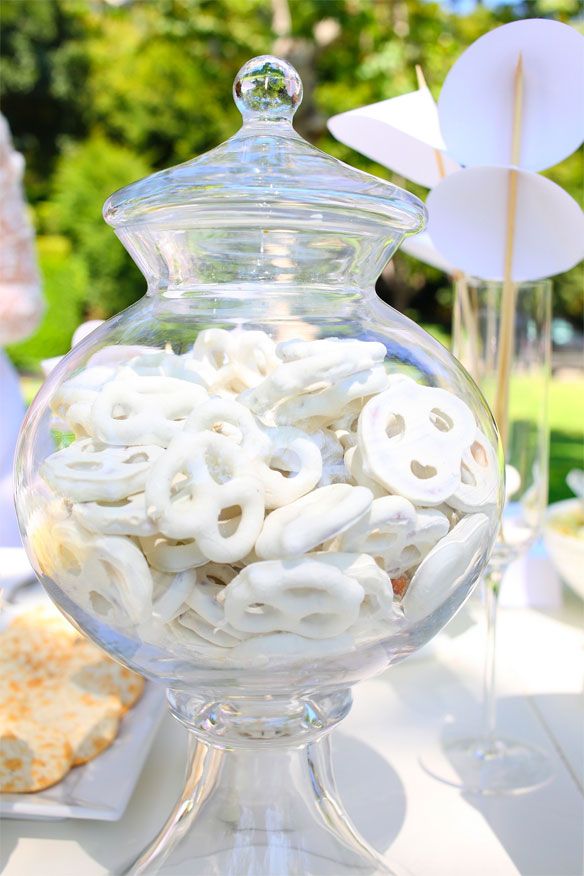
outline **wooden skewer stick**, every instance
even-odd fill
[[[468,331],[469,353],[469,371],[475,380],[479,380],[478,367],[478,334],[469,293],[468,282],[464,273],[456,269],[452,275],[461,305],[462,314],[455,312],[454,317],[456,321],[462,316],[462,322]],[[434,153],[439,176],[441,180],[445,178],[446,172],[443,155],[441,149],[435,148]],[[415,65],[415,69],[418,87],[420,90],[428,88],[421,65]]]
[[[499,430],[504,451],[507,451],[508,433],[508,415],[510,374],[512,363],[514,340],[516,287],[512,278],[513,259],[516,225],[517,196],[518,192],[518,175],[516,170],[512,168],[509,172],[506,219],[506,235],[504,257],[504,275],[501,306],[501,320],[499,334],[499,351],[496,386],[493,411]],[[511,164],[516,167],[520,159],[523,95],[523,60],[520,52],[515,70],[511,154]]]
[[[417,78],[418,89],[421,90],[428,87],[425,78],[421,65],[417,64],[415,66],[416,79]]]

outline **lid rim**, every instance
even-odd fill
[[[139,204],[136,208],[120,212],[120,208],[107,209],[107,202],[104,208],[104,219],[114,229],[140,225],[150,225],[156,227],[174,224],[157,218],[171,214],[188,213],[192,218],[197,217],[197,222],[206,215],[213,216],[214,209],[224,215],[226,201],[232,206],[243,205],[245,209],[240,212],[233,210],[233,215],[226,218],[220,225],[238,227],[246,225],[245,211],[257,222],[257,212],[267,211],[263,218],[266,227],[277,220],[279,214],[283,214],[292,209],[301,210],[329,210],[333,213],[343,210],[347,211],[347,228],[351,227],[359,217],[376,221],[382,231],[384,224],[390,225],[407,235],[417,234],[424,228],[427,221],[427,212],[424,206],[421,211],[408,210],[404,205],[382,204],[374,198],[349,196],[342,199],[327,194],[320,198],[295,200],[290,196],[297,191],[291,188],[288,192],[283,190],[250,204],[248,199],[253,190],[242,188],[238,190],[232,189],[224,199],[198,197],[190,202]],[[315,227],[326,227],[326,221]],[[306,221],[304,216],[298,221]]]

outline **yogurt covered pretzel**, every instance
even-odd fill
[[[75,602],[91,614],[106,620],[116,626],[124,627],[144,621],[152,614],[152,593],[153,585],[151,572],[141,552],[129,539],[118,536],[93,536],[81,529],[70,519],[55,525],[53,529],[54,550],[50,572],[64,592]]]
[[[262,484],[252,473],[250,462],[239,446],[223,435],[208,431],[195,434],[182,434],[177,436],[149,473],[146,489],[147,510],[150,518],[156,522],[161,533],[173,539],[195,538],[202,553],[210,560],[229,563],[240,559],[250,552],[261,529],[264,516],[264,492]],[[237,518],[226,519],[224,513],[235,506],[241,510]],[[180,491],[173,493],[173,485],[177,476],[184,476]]]
[[[251,412],[243,405],[232,399],[214,397],[205,401],[191,413],[184,426],[184,433],[198,433],[204,431],[215,432],[228,438],[241,447],[242,451],[250,458],[258,457],[264,460],[272,450],[273,441],[265,431],[261,429]]]
[[[203,366],[214,391],[225,389],[235,393],[254,387],[273,371],[279,363],[275,350],[275,344],[264,331],[244,331],[240,329],[229,331],[222,329],[206,329],[199,334],[192,350],[191,357]]]
[[[151,536],[156,533],[156,527],[146,514],[145,494],[141,492],[118,500],[110,501],[105,500],[75,503],[72,508],[72,516],[86,529],[95,532],[110,535]]]
[[[271,509],[290,504],[312,490],[320,481],[323,470],[323,460],[317,443],[305,431],[292,427],[274,427],[265,429],[265,434],[269,441],[269,451],[265,458],[256,460],[254,468],[265,489],[266,508]]]
[[[187,418],[194,408],[208,397],[205,389],[198,384],[169,377],[149,377],[136,375],[107,383],[99,393],[94,401],[91,414],[95,433],[100,440],[113,445],[152,444],[166,448],[173,437],[181,431]]]
[[[364,553],[376,556],[399,555],[405,546],[409,535],[416,529],[416,510],[410,501],[398,496],[385,496],[373,500],[369,511],[351,527],[338,537],[336,544],[338,550],[350,552]]]
[[[374,559],[366,554],[333,552],[309,554],[309,556],[334,566],[359,583],[364,590],[364,597],[359,609],[359,615],[355,623],[348,628],[347,632],[357,635],[364,633],[380,632],[386,634],[402,624],[402,616],[395,608],[392,585],[388,574],[381,569]]]
[[[405,542],[399,554],[387,553],[382,555],[384,567],[391,577],[398,577],[419,564],[440,539],[448,533],[450,525],[448,517],[438,509],[430,508],[417,510],[413,528],[407,533]]]
[[[486,506],[497,504],[499,486],[497,454],[482,432],[477,430],[473,441],[463,454],[461,464],[461,482],[457,489],[448,500],[448,504],[457,510],[467,512],[473,512]]]
[[[208,562],[207,557],[203,554],[194,538],[179,540],[167,538],[158,533],[152,536],[140,538],[140,545],[147,560],[152,568],[161,572],[174,574],[203,565]],[[147,517],[149,525],[156,529],[156,525]]]
[[[387,384],[387,376],[383,366],[377,366],[367,371],[356,372],[336,383],[299,394],[282,402],[276,409],[274,417],[278,423],[308,423],[316,425],[326,425],[342,413],[346,404],[354,400],[367,398],[383,390]]]
[[[365,405],[359,418],[358,445],[364,472],[391,492],[401,495],[420,505],[437,505],[452,496],[461,484],[461,458],[473,441],[476,431],[475,419],[467,405],[451,393],[439,388],[420,386],[409,378],[399,375],[386,390],[370,399]]]
[[[279,421],[289,423],[317,415],[317,410],[322,410],[326,414],[329,409],[340,412],[347,401],[346,395],[341,399],[339,394],[332,393],[332,398],[327,395],[318,402],[308,403],[322,391],[330,390],[334,385],[353,375],[369,372],[382,361],[385,355],[385,347],[378,343],[334,338],[311,342],[297,340],[284,342],[277,346],[276,351],[282,363],[254,389],[242,393],[240,400],[258,415],[264,414],[290,400],[288,407],[284,409]],[[303,405],[292,407],[294,399],[305,395]],[[344,388],[348,392],[350,382]],[[356,386],[363,381],[355,380]],[[363,393],[354,397],[362,397]]]
[[[458,588],[465,576],[470,582],[473,571],[473,565],[477,559],[486,534],[491,524],[486,514],[473,514],[464,518],[443,538],[431,550],[417,569],[402,599],[402,606],[407,619],[411,621],[418,621],[429,615],[449,598]]]
[[[82,371],[65,381],[56,391],[51,401],[51,409],[56,418],[52,426],[66,432],[69,428],[78,437],[90,437],[93,433],[93,424],[91,418],[91,411],[93,403],[98,393],[104,385],[112,380],[116,374],[115,368],[104,366],[93,366]]]
[[[122,500],[144,489],[148,473],[154,461],[160,458],[163,451],[159,446],[110,447],[92,439],[83,439],[74,442],[67,447],[47,457],[41,468],[41,475],[57,492],[79,502]]]
[[[144,377],[168,377],[198,384],[208,390],[212,382],[207,371],[189,354],[177,355],[170,349],[168,350],[153,350],[130,359],[126,366],[126,372]]]
[[[153,617],[165,623],[172,621],[180,613],[196,585],[196,574],[191,568],[174,574],[169,574],[158,572],[153,573],[154,588],[153,593]]]
[[[371,492],[363,487],[356,487],[346,484],[335,484],[317,489],[295,501],[270,513],[266,518],[261,532],[256,542],[256,553],[260,558],[269,559],[297,556],[308,552],[349,528],[369,510],[372,500]]]
[[[311,638],[328,638],[342,633],[356,621],[365,592],[358,582],[331,564],[309,557],[292,560],[278,560],[254,563],[244,568],[219,596],[224,605],[226,621],[235,629],[252,634],[279,631],[296,633]]]

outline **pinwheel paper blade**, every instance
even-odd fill
[[[458,169],[458,165],[444,153],[444,142],[441,135],[436,104],[428,88],[423,89],[366,106],[331,117],[328,122],[329,129],[335,138],[369,158],[414,182],[429,187],[434,186],[442,177],[436,153],[441,152],[446,175]]]
[[[539,171],[558,163],[576,150],[584,138],[584,38],[574,28],[552,20],[530,19],[505,25],[487,33],[470,46],[455,63],[445,80],[438,104],[440,125],[449,153],[465,166],[510,165],[514,103],[514,78],[520,54],[523,80],[522,87],[521,130],[518,166],[526,170]]]
[[[500,167],[476,167],[463,170],[444,179],[428,196],[427,203],[429,214],[428,232],[441,254],[464,272],[484,279],[503,280],[507,227],[507,198],[510,170]],[[527,281],[555,275],[571,268],[584,257],[584,216],[578,204],[563,189],[546,178],[527,171],[516,171],[518,177],[514,243],[511,275],[514,281]]]
[[[454,271],[452,264],[437,250],[430,236],[426,231],[419,234],[405,239],[401,246],[401,250],[413,257],[448,274],[452,274]]]

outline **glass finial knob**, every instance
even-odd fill
[[[263,55],[251,59],[240,69],[234,81],[233,90],[234,100],[243,117],[245,122],[255,120],[291,120],[302,99],[303,92],[301,79],[294,67],[286,61],[270,55]]]

